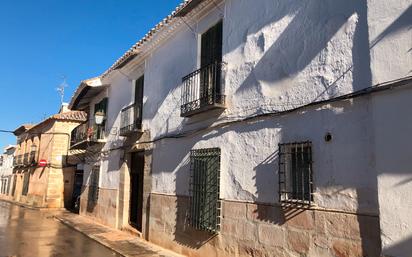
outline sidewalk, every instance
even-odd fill
[[[124,256],[129,257],[182,257],[182,256],[149,243],[128,233],[113,229],[97,223],[86,217],[80,216],[66,211],[62,213],[54,215],[54,217],[63,223],[78,231],[114,251]]]

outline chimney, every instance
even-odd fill
[[[63,103],[59,111],[59,113],[65,113],[71,110],[68,109],[68,107],[69,104],[67,103]]]

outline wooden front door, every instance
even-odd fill
[[[131,158],[130,181],[130,192],[129,215],[129,222],[131,226],[135,227],[138,231],[142,232],[142,225],[143,203],[143,189],[144,167],[144,152],[137,152],[132,154]]]

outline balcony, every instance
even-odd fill
[[[120,135],[123,136],[129,136],[135,133],[140,133],[142,128],[141,106],[141,105],[135,103],[133,104],[128,106],[122,109],[121,114],[121,120]]]
[[[13,166],[16,167],[23,167],[34,166],[36,163],[36,151],[31,151],[33,152],[17,155],[15,156],[13,160]]]
[[[183,85],[181,99],[182,103],[181,108],[181,117],[189,117],[198,113],[199,113],[214,109],[225,109],[225,95],[222,94],[222,69],[225,63],[217,62],[208,65],[200,69],[193,72],[182,79]]]
[[[102,124],[101,126],[97,125],[90,127],[88,122],[85,122],[74,129],[71,133],[71,144],[70,148],[73,149],[84,149],[89,145],[95,143],[99,143],[103,141],[104,139],[104,127]]]
[[[23,165],[26,166],[30,165],[30,158],[29,153],[25,153],[23,156]]]
[[[24,156],[25,155],[22,154],[14,156],[13,165],[15,167],[19,167],[24,166],[24,161],[23,163]]]

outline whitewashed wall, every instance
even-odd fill
[[[412,121],[410,113],[412,105],[412,93],[410,89],[378,94],[373,99],[373,109],[375,137],[376,169],[378,175],[379,203],[383,253],[388,256],[407,257],[411,256],[412,250],[412,217],[411,213],[412,207],[412,151],[410,147],[412,143],[411,133],[412,129]],[[378,0],[369,0],[368,16],[370,45],[372,81],[375,84],[412,75],[412,2],[408,0],[394,0],[390,1]]]
[[[347,93],[369,86],[371,81],[358,75],[369,69],[368,58],[364,58],[368,48],[367,11],[366,1],[347,1],[340,3],[333,1],[294,1],[282,2],[266,0],[262,1],[232,0],[217,8],[198,21],[188,21],[194,32],[186,26],[181,26],[177,32],[146,59],[145,80],[145,95],[148,99],[144,106],[144,128],[149,129],[153,138],[207,126],[265,112],[287,110],[301,105]],[[367,178],[373,175],[373,171],[367,160],[371,160],[371,138],[368,133],[371,123],[368,117],[368,103],[348,103],[343,106],[327,107],[250,124],[242,124],[214,131],[191,138],[159,141],[155,146],[153,164],[153,192],[172,194],[188,194],[188,155],[191,148],[220,147],[222,151],[222,197],[226,199],[277,203],[277,159],[276,152],[278,143],[305,140],[312,140],[314,144],[316,201],[321,207],[377,213],[376,180]],[[190,118],[180,118],[181,78],[199,68],[198,49],[200,34],[223,17],[223,60],[227,63],[224,92],[228,97],[228,109],[222,113],[211,112]],[[334,141],[327,145],[322,138],[329,131],[335,135]]]
[[[410,75],[411,66],[410,49],[411,4],[409,0],[394,1],[372,0],[327,1],[321,0],[300,1],[244,0],[229,0],[197,21],[187,20],[190,27],[182,25],[163,43],[146,57],[144,63],[132,63],[128,66],[144,67],[145,78],[143,128],[149,130],[153,139],[169,135],[262,113],[286,110],[315,101],[323,100],[365,88],[377,83]],[[384,170],[378,159],[386,152],[379,152],[377,138],[390,132],[385,130],[375,132],[387,103],[360,98],[353,101],[315,107],[301,112],[206,132],[193,137],[158,141],[155,145],[153,163],[153,192],[169,194],[188,194],[188,155],[191,148],[220,147],[222,151],[222,177],[221,190],[223,198],[242,201],[277,202],[276,152],[278,143],[303,140],[312,140],[314,149],[315,201],[321,207],[378,214],[378,181],[376,171]],[[180,118],[181,78],[199,68],[199,35],[223,17],[223,59],[226,64],[224,92],[227,96],[228,109],[224,113],[210,112],[190,118]],[[130,80],[115,70],[110,78],[109,124],[118,128],[121,107],[128,105],[133,94],[132,80],[141,75],[141,69],[129,69],[134,71],[126,73]],[[380,199],[381,216],[386,209],[387,227],[394,225],[388,221],[396,209],[384,205],[398,193]],[[110,187],[117,186],[116,176],[101,182]],[[322,140],[326,132],[331,132],[334,137],[333,142],[327,143]],[[108,148],[114,142],[121,143],[121,138],[109,136]],[[109,159],[117,160],[121,154],[113,153]],[[385,176],[379,175],[379,185],[383,184]],[[391,236],[388,245],[396,240]],[[400,191],[401,196],[410,191]]]
[[[390,92],[381,93],[374,96],[373,101],[375,140],[376,168],[378,175],[380,221],[381,225],[382,235],[383,252],[389,256],[404,257],[409,257],[412,252],[412,217],[411,213],[412,207],[412,153],[411,149],[412,141],[411,133],[412,129],[412,116],[409,114],[412,107],[412,89],[407,89]]]
[[[374,84],[380,83],[408,76],[412,76],[412,11],[412,0],[368,0],[368,17],[371,61],[372,79]]]

